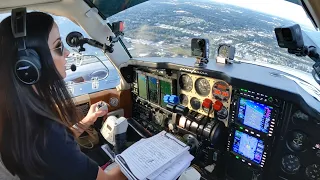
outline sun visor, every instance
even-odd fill
[[[301,0],[301,4],[314,25],[319,31],[320,23],[320,1],[318,0]]]
[[[147,0],[108,0],[85,0],[92,3],[99,9],[100,13],[101,13],[107,18],[111,16],[127,9],[144,2],[149,1]]]
[[[18,7],[23,7],[35,5],[40,4],[51,3],[55,2],[59,2],[62,0],[10,0],[6,1],[0,1],[0,9],[12,9]]]

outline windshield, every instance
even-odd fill
[[[119,21],[120,20],[125,22],[125,28],[123,40],[132,57],[191,57],[191,38],[196,37],[207,38],[210,42],[210,59],[214,59],[217,53],[217,48],[220,43],[227,43],[233,45],[236,49],[235,59],[259,62],[259,64],[265,63],[284,66],[304,71],[310,73],[314,63],[311,59],[288,54],[287,50],[279,48],[274,32],[274,28],[284,25],[296,24],[297,23],[306,31],[305,35],[310,37],[313,41],[318,34],[301,6],[281,0],[198,0],[151,0],[135,6],[109,17],[107,15],[109,22]]]

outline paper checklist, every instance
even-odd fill
[[[127,177],[129,179],[135,180],[138,179],[140,180],[147,179],[166,180],[175,179],[180,176],[183,171],[190,166],[190,164],[194,157],[189,153],[189,146],[179,140],[169,133],[163,131],[158,134],[146,139],[142,139],[131,146],[120,154],[116,156],[115,160],[119,164],[122,171]]]

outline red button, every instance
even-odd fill
[[[216,100],[214,104],[213,105],[213,109],[216,111],[220,111],[222,109],[223,105],[221,101]]]
[[[213,104],[212,100],[211,100],[207,98],[205,99],[204,100],[202,104],[203,107],[206,108],[211,109],[212,104]]]

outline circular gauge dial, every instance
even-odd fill
[[[228,84],[222,81],[218,81],[220,82],[216,82],[213,86],[212,92],[215,99],[223,101],[228,101],[230,97],[230,94],[229,90],[230,92],[229,86]]]
[[[287,141],[287,143],[290,149],[294,151],[302,151],[306,150],[307,141],[307,137],[305,133],[297,131],[292,131],[291,133],[290,131]]]
[[[113,97],[109,99],[109,104],[113,107],[117,107],[119,103],[119,99],[115,97]]]
[[[284,171],[290,174],[295,174],[299,169],[301,165],[300,166],[300,162],[298,158],[299,157],[297,157],[293,155],[288,155],[283,157],[281,163],[282,163],[282,167]]]
[[[191,98],[190,103],[191,107],[195,110],[198,110],[200,108],[201,104],[199,99],[195,97],[194,97],[192,98]]]
[[[185,75],[181,75],[179,79],[179,84],[181,89],[188,91],[191,91],[193,87],[193,83],[192,79],[189,75],[183,74]]]
[[[180,94],[180,104],[185,105],[183,106],[187,106],[189,101],[187,96],[184,94]]]
[[[195,83],[195,89],[198,94],[202,96],[208,96],[210,92],[210,84],[208,80],[204,78],[198,78]]]
[[[218,52],[218,56],[224,58],[228,58],[229,54],[229,46],[225,45],[223,45],[219,47]]]
[[[217,114],[219,119],[226,119],[228,116],[228,111],[226,107],[224,105],[221,110],[217,112]]]
[[[319,180],[320,178],[320,165],[316,164],[314,164],[309,166],[308,166],[305,171],[306,175],[309,180]]]

